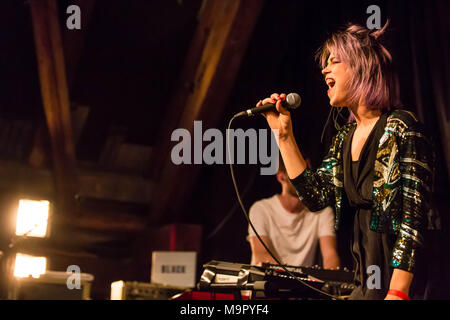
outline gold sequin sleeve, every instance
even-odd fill
[[[401,178],[401,200],[402,198],[401,210],[399,219],[394,219],[400,222],[397,226],[397,239],[393,249],[392,266],[413,273],[418,249],[423,245],[423,236],[427,221],[427,215],[431,207],[431,193],[433,181],[434,154],[432,149],[432,145],[425,136],[418,123],[399,135],[399,163]]]
[[[315,171],[307,169],[297,177],[291,180],[295,188],[300,199],[303,203],[310,211],[315,212],[319,211],[328,206],[331,206],[335,204],[335,185],[342,185],[342,181],[338,179],[340,175],[339,165],[340,151],[340,144],[343,138],[343,134],[337,134],[334,138],[327,156],[323,160],[321,166]]]

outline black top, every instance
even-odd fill
[[[352,254],[355,261],[355,280],[357,287],[351,294],[351,299],[384,299],[388,291],[392,270],[390,264],[393,247],[396,239],[388,233],[378,233],[369,229],[371,214],[374,168],[378,144],[383,134],[387,116],[382,114],[367,139],[361,152],[358,161],[352,161],[351,154],[351,144],[355,128],[349,134],[344,142],[343,150],[344,178],[344,188],[349,206],[349,212],[344,212],[343,215],[350,214],[354,215],[353,224],[353,234],[351,248]]]

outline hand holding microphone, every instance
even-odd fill
[[[254,109],[261,110],[262,115],[264,115],[269,125],[272,130],[278,130],[279,138],[281,140],[286,140],[290,135],[293,139],[293,134],[291,116],[289,110],[292,110],[298,107],[301,103],[301,99],[299,95],[295,93],[291,93],[287,95],[283,93],[282,94],[274,93],[270,97],[259,101]]]
[[[272,111],[277,111],[281,114],[284,110],[282,109],[291,110],[296,108],[301,104],[301,99],[299,95],[295,93],[291,93],[286,96],[285,94],[277,95],[279,94],[272,94],[271,98],[264,99],[264,101],[260,100],[255,108],[252,108],[241,112],[235,115],[234,118],[243,117],[247,117],[252,116],[258,114],[263,114]],[[278,109],[276,106],[277,100],[280,100],[282,108]]]

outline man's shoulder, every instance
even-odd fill
[[[253,211],[258,210],[258,211],[263,210],[267,210],[271,209],[276,202],[277,201],[276,197],[278,197],[275,195],[270,197],[261,199],[253,203],[253,204],[250,209],[251,210]]]
[[[277,196],[275,193],[275,195],[265,198],[258,200],[254,202],[253,206],[258,205],[256,206],[265,205],[270,205],[276,202],[277,200]]]

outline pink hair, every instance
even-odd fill
[[[349,99],[349,103],[354,104],[358,104],[360,100],[368,107],[372,109],[387,110],[400,107],[399,88],[397,78],[393,70],[391,53],[380,43],[379,38],[385,31],[389,23],[388,20],[382,29],[373,31],[358,25],[349,25],[345,30],[333,34],[323,45],[317,52],[316,57],[322,68],[325,68],[331,52],[340,60],[350,67],[352,74],[351,80],[347,84],[347,88],[350,93]]]

